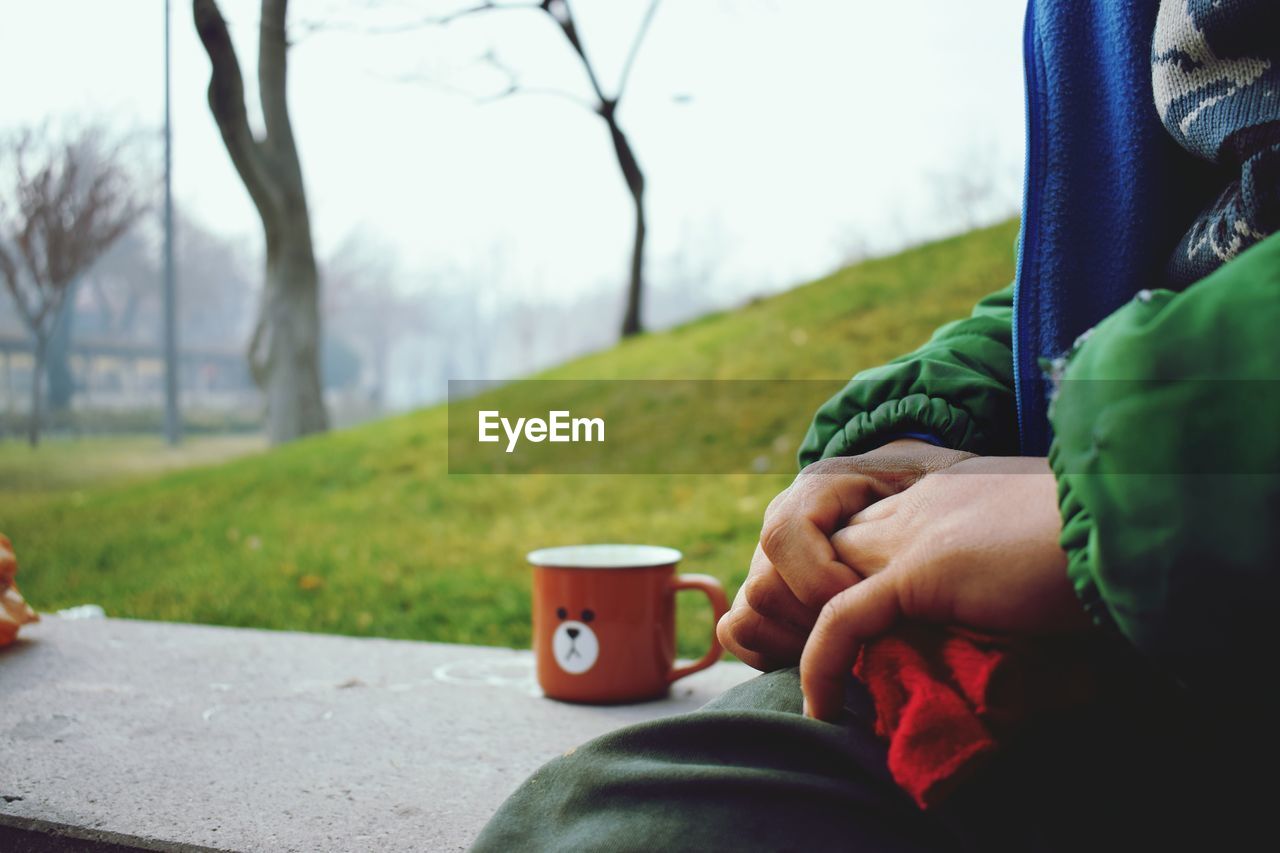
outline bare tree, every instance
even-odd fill
[[[302,172],[287,105],[286,88],[288,42],[286,24],[288,0],[262,0],[259,25],[258,87],[265,128],[263,138],[256,138],[248,122],[242,73],[226,24],[215,0],[193,0],[195,27],[213,67],[207,99],[231,159],[261,218],[266,242],[265,282],[259,314],[248,352],[251,374],[267,396],[267,436],[275,444],[328,428],[320,372],[320,342],[319,283]]]
[[[12,187],[0,192],[0,274],[21,319],[33,336],[34,356],[28,440],[33,447],[38,446],[42,411],[43,372],[50,341],[63,315],[63,306],[73,282],[138,219],[144,208],[137,198],[131,178],[123,167],[119,148],[105,149],[100,129],[88,128],[57,141],[46,133],[25,129],[9,139],[0,149],[0,158],[11,161],[0,173],[12,175]]]
[[[538,7],[554,20],[582,64],[596,101],[595,111],[606,124],[619,168],[632,200],[634,215],[633,241],[625,310],[621,330],[622,337],[638,334],[642,329],[643,276],[646,223],[644,198],[645,177],[630,143],[618,122],[617,111],[624,94],[632,66],[660,1],[651,0],[633,39],[612,97],[605,94],[596,71],[583,46],[568,0],[543,0]]]
[[[618,110],[626,91],[630,74],[661,0],[650,0],[632,39],[612,94],[606,92],[600,76],[586,49],[568,0],[541,0],[535,3],[500,4],[489,0],[483,0],[475,5],[462,8],[450,14],[425,19],[407,26],[425,24],[444,25],[464,17],[489,12],[524,9],[544,12],[554,23],[578,59],[585,73],[592,97],[588,102],[574,94],[551,88],[522,86],[514,70],[501,63],[492,52],[484,58],[509,79],[506,87],[495,95],[481,99],[491,101],[519,94],[553,95],[563,97],[587,107],[605,123],[618,166],[631,199],[634,213],[632,244],[625,308],[621,331],[623,338],[642,332],[642,308],[644,292],[644,256],[646,236],[645,176],[631,143],[619,122]]]

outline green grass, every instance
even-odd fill
[[[791,475],[448,475],[446,468],[446,409],[437,407],[214,465],[143,476],[137,465],[164,467],[145,445],[94,441],[46,446],[33,455],[22,445],[0,445],[0,530],[12,536],[19,554],[23,592],[41,610],[93,601],[118,616],[514,646],[528,645],[530,632],[529,575],[522,556],[533,547],[583,541],[635,541],[675,546],[687,554],[682,569],[719,576],[733,594],[745,573],[764,507]],[[775,297],[663,333],[646,335],[548,372],[543,378],[837,379],[911,349],[941,323],[966,313],[977,299],[1010,280],[1015,226],[1009,223],[859,265]],[[710,623],[705,604],[682,599],[680,648],[687,655],[704,649]],[[786,411],[779,414],[781,452],[789,455],[804,433],[811,411]]]

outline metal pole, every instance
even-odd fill
[[[164,186],[164,353],[165,363],[165,438],[170,447],[181,443],[181,424],[178,406],[178,375],[179,369],[177,348],[175,272],[173,236],[171,79],[171,38],[170,34],[171,0],[165,0],[165,14],[164,52],[165,96],[164,146],[165,155]]]

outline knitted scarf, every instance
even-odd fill
[[[1185,150],[1222,168],[1227,185],[1215,201],[1202,211],[1178,245],[1167,267],[1167,286],[1178,290],[1195,282],[1280,228],[1280,4],[1273,0],[1161,0],[1152,45],[1152,83],[1158,113],[1167,130]]]

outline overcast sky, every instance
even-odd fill
[[[649,178],[652,263],[680,253],[717,267],[717,278],[746,295],[803,280],[833,268],[852,234],[862,229],[878,242],[898,228],[929,230],[935,201],[929,177],[955,169],[979,150],[1008,175],[1019,174],[1022,154],[1021,0],[874,2],[870,0],[667,0],[660,8],[633,71],[620,114]],[[409,286],[446,267],[484,270],[496,249],[520,287],[567,295],[622,286],[630,238],[630,208],[602,121],[567,99],[527,95],[482,105],[454,90],[483,94],[501,90],[504,80],[475,61],[490,49],[526,83],[587,94],[581,68],[550,21],[538,12],[512,10],[395,34],[369,34],[342,29],[306,35],[290,52],[290,99],[321,255],[360,229],[398,253]],[[8,127],[70,116],[102,120],[120,129],[161,127],[163,0],[0,0],[0,125]],[[189,1],[173,7],[175,191],[178,202],[214,229],[257,242],[259,226],[245,191],[232,169],[204,99],[210,66],[192,27]],[[573,4],[585,43],[609,89],[648,0],[577,0]],[[294,0],[290,22],[325,20],[359,28],[391,25],[419,11],[449,10],[450,2],[368,4],[363,0]],[[249,83],[254,79],[257,3],[253,0],[222,0]]]

